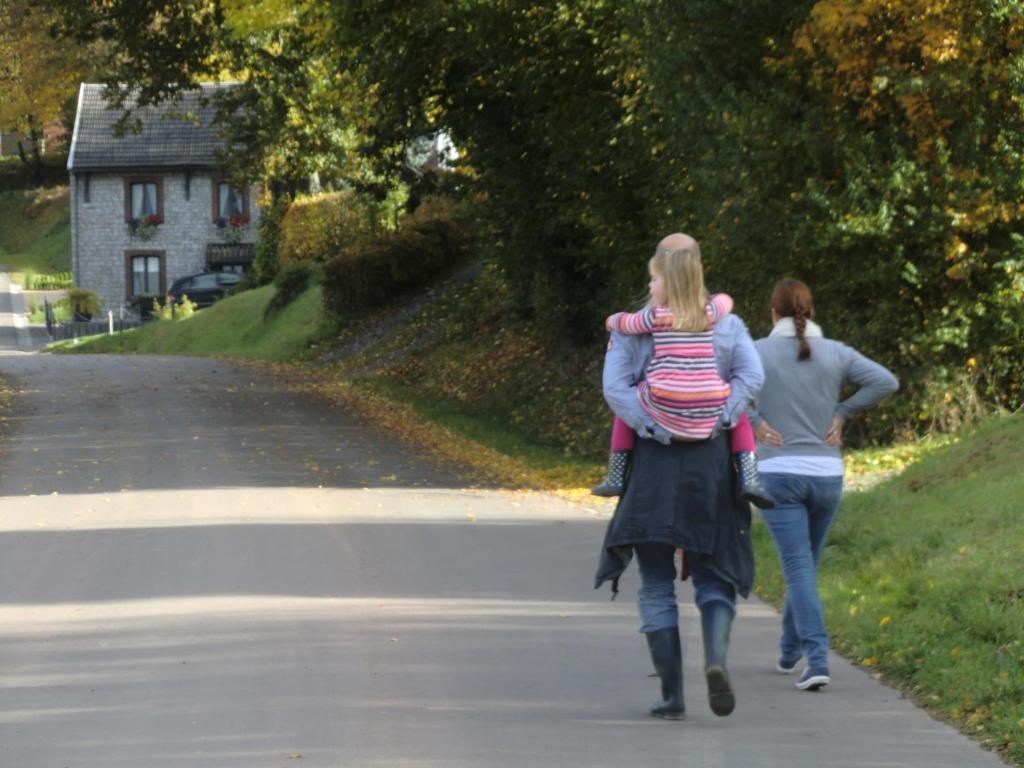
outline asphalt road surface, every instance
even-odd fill
[[[733,717],[716,719],[707,707],[701,671],[699,632],[688,586],[681,590],[688,713],[685,722],[660,722],[645,715],[657,692],[632,600],[637,576],[631,569],[617,602],[591,585],[607,515],[546,496],[463,489],[459,472],[366,423],[303,396],[286,393],[258,373],[218,361],[143,357],[59,357],[13,354],[0,357],[0,373],[16,391],[0,435],[0,762],[1,768],[272,768],[530,766],[814,767],[997,766],[1001,761],[840,659],[832,662],[833,685],[819,693],[800,693],[773,671],[778,618],[771,608],[751,600],[740,607],[730,665],[739,701]]]

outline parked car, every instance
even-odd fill
[[[217,300],[223,297],[228,290],[238,284],[242,279],[239,274],[232,272],[207,272],[180,278],[174,281],[167,295],[167,300],[177,303],[184,296],[201,308],[210,306]]]

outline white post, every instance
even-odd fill
[[[113,314],[112,310],[108,310],[108,335],[113,335],[114,330],[113,321]]]

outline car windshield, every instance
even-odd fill
[[[217,278],[216,274],[204,274],[193,279],[192,283],[192,288],[195,290],[211,290],[217,288]]]
[[[220,275],[220,280],[223,285],[234,285],[241,281],[241,276],[235,273],[229,272],[225,272]]]

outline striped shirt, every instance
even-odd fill
[[[612,329],[629,335],[652,334],[655,352],[643,380],[637,387],[637,395],[641,405],[653,421],[676,436],[691,439],[704,439],[710,436],[718,422],[730,393],[730,386],[717,372],[712,341],[714,322],[731,311],[733,301],[727,294],[714,294],[707,308],[709,322],[707,330],[699,332],[673,330],[673,314],[668,306],[649,307],[637,313],[617,313],[608,320]]]

